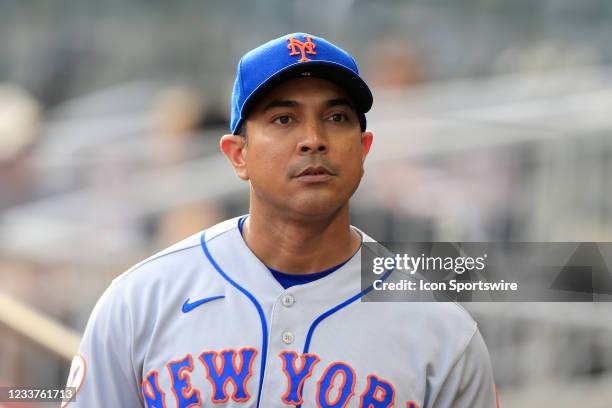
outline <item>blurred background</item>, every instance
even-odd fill
[[[287,32],[304,31],[323,36],[353,53],[374,92],[375,105],[367,120],[376,137],[363,182],[352,202],[353,223],[381,241],[612,241],[612,2],[608,0],[386,0],[374,2],[354,0],[164,1],[0,1],[0,385],[63,387],[72,356],[95,301],[114,277],[153,253],[221,220],[248,212],[247,186],[238,180],[218,150],[218,138],[228,130],[229,98],[237,60],[247,50]],[[609,303],[466,304],[478,322],[489,348],[503,407],[572,407],[609,408],[612,404],[612,308]]]

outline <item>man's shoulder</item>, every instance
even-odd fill
[[[193,272],[202,268],[208,266],[202,247],[202,240],[209,241],[220,236],[236,227],[239,217],[226,220],[192,235],[162,250],[139,262],[118,276],[113,280],[113,284],[118,285],[126,285],[137,280],[138,284],[162,278],[173,279],[177,278],[180,274]]]
[[[478,331],[477,323],[469,312],[459,303],[447,297],[438,298],[428,291],[418,291],[413,294],[402,292],[394,293],[386,292],[382,295],[367,296],[369,302],[378,303],[374,309],[386,316],[385,321],[403,322],[396,328],[400,331],[407,331],[413,333],[422,333],[429,338],[432,347],[441,349],[449,347],[460,353]],[[370,252],[366,257],[377,256],[390,256],[394,254],[385,245],[358,228],[352,227],[362,235],[362,241],[365,245],[361,249]],[[415,280],[414,276],[407,274],[402,271],[394,271],[384,282],[391,282],[405,280]]]
[[[453,302],[385,302],[374,305],[371,309],[378,312],[379,316],[384,315],[380,320],[384,322],[384,326],[379,328],[378,333],[387,332],[388,336],[393,339],[403,348],[407,343],[410,348],[418,349],[428,361],[446,362],[455,361],[462,355],[478,331],[477,323],[467,311],[460,305]]]
[[[467,310],[460,304],[450,300],[448,301],[410,302],[405,303],[410,310],[413,317],[417,314],[423,325],[438,333],[442,337],[451,336],[468,338],[472,336],[477,329],[477,323]]]

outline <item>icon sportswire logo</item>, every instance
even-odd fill
[[[224,298],[226,296],[216,296],[212,297],[204,298],[191,302],[188,300],[190,300],[188,297],[182,306],[182,311],[183,313],[187,313],[191,311],[201,305],[218,299]]]

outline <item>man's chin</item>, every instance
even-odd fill
[[[291,211],[301,218],[313,220],[313,221],[321,219],[328,219],[334,217],[347,202],[340,202],[336,199],[324,199],[319,197],[315,199],[301,200],[294,202],[291,206]]]

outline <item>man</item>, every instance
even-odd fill
[[[244,55],[239,63],[232,99],[231,134],[221,137],[220,146],[238,177],[250,183],[250,214],[214,226],[144,261],[113,281],[93,312],[68,381],[79,388],[75,407],[178,407],[213,406],[276,407],[415,407],[492,408],[497,404],[487,350],[472,318],[455,303],[361,303],[360,262],[361,243],[374,240],[349,224],[349,200],[363,176],[363,164],[372,145],[373,134],[366,130],[365,114],[372,106],[372,96],[350,55],[324,39],[300,32],[270,41]]]

